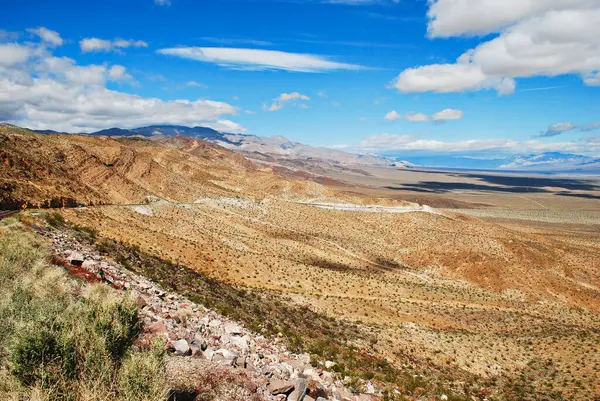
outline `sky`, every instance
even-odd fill
[[[31,128],[75,132],[90,132],[115,126],[128,129],[153,124],[202,125],[224,131],[270,136],[281,135],[298,142],[361,153],[455,155],[488,158],[504,155],[557,151],[598,156],[600,150],[600,0],[102,0],[23,0],[3,3],[0,18],[0,120]]]

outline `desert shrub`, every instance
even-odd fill
[[[160,374],[164,367],[165,348],[163,341],[156,341],[148,352],[142,353],[130,353],[124,360],[120,370],[118,382],[119,392],[124,400],[139,401],[144,401],[165,400],[167,396],[166,388],[164,380]]]
[[[167,394],[162,363],[164,344],[160,344],[147,351],[134,351],[132,346],[142,329],[135,302],[128,297],[117,296],[108,286],[87,286],[69,279],[60,268],[51,265],[48,247],[41,239],[17,226],[0,228],[0,384],[0,399],[74,400],[101,399],[105,401],[127,400],[152,401],[165,400]]]
[[[63,217],[58,213],[54,212],[50,213],[48,213],[44,216],[47,223],[52,226],[55,227],[59,227],[64,225],[65,221]]]

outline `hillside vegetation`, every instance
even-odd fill
[[[69,279],[61,268],[51,265],[48,245],[20,227],[14,220],[6,220],[0,227],[0,400],[19,400],[26,399],[43,401],[60,400],[118,400],[165,401],[168,391],[164,382],[163,365],[164,346],[159,343],[145,351],[134,350],[132,344],[141,331],[141,323],[138,319],[137,308],[133,300],[118,295],[105,285],[88,286]]]

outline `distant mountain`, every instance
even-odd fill
[[[118,128],[114,127],[116,128],[111,128],[92,133],[91,135],[98,136],[131,136],[140,135],[140,134],[134,131],[125,129]]]
[[[393,159],[369,154],[362,155],[347,153],[342,151],[310,146],[291,141],[283,136],[277,136],[270,138],[265,138],[253,135],[237,134],[222,132],[206,127],[193,127],[170,125],[154,125],[132,129],[110,128],[95,132],[89,135],[98,136],[124,137],[139,136],[156,139],[167,137],[184,136],[209,141],[231,150],[241,152],[252,158],[252,154],[268,155],[272,157],[306,161],[315,161],[343,165],[353,165],[388,166],[405,167],[411,163],[397,161]],[[53,131],[36,131],[42,133],[57,133]]]
[[[279,158],[322,161],[328,162],[333,164],[348,165],[363,165],[394,166],[403,167],[404,163],[395,161],[394,159],[370,154],[354,154],[332,149],[319,147],[314,147],[291,141],[283,136],[278,136],[267,138],[252,135],[224,134],[225,138],[230,142],[223,142],[215,141],[220,145],[229,149],[241,151],[247,154],[257,153],[260,154],[265,154]]]
[[[445,168],[492,170],[542,172],[600,172],[600,158],[574,154],[570,154],[558,152],[545,152],[545,153],[499,157],[486,157],[458,155],[414,155],[408,154],[394,155],[397,160],[407,160],[420,166],[428,167]]]
[[[508,170],[524,170],[547,171],[560,171],[583,170],[600,170],[600,158],[595,158],[582,155],[570,154],[566,154],[558,152],[548,152],[544,153],[520,156],[515,156],[507,160],[497,168]]]

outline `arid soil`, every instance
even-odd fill
[[[491,388],[515,388],[524,384],[540,394],[560,393],[567,398],[588,400],[600,395],[600,260],[598,186],[593,180],[535,178],[531,181],[452,173],[370,169],[369,176],[335,169],[331,186],[285,177],[263,166],[258,167],[225,150],[209,148],[196,157],[194,153],[203,143],[180,138],[174,143],[123,142],[100,138],[58,137],[51,139],[25,136],[46,152],[49,146],[79,150],[82,142],[104,161],[96,163],[91,155],[70,163],[65,175],[81,186],[64,195],[62,187],[45,177],[44,196],[67,196],[83,200],[90,193],[108,205],[64,210],[60,214],[76,225],[95,228],[103,236],[139,247],[145,252],[179,263],[234,286],[279,294],[295,305],[301,305],[334,318],[361,323],[378,335],[371,348],[401,366],[401,355],[411,355],[489,379]],[[32,183],[22,189],[21,168],[3,169],[4,182],[15,184],[13,194],[36,193]],[[389,213],[385,207],[406,206],[406,200],[433,206],[436,213]],[[37,169],[56,165],[34,151],[18,148],[20,161],[33,151]],[[318,207],[330,203],[355,204],[357,209]],[[17,160],[15,146],[7,159]],[[7,135],[5,141],[16,141],[15,135]],[[134,163],[127,163],[126,155],[133,155]],[[385,206],[364,211],[370,205]],[[115,174],[105,173],[116,166]]]

